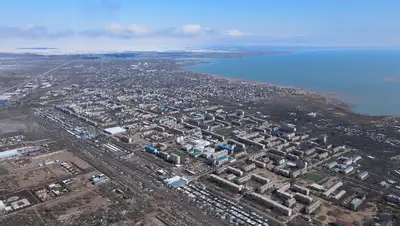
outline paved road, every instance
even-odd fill
[[[193,220],[194,218],[199,222],[204,222],[203,225],[209,225],[207,221],[215,222],[216,219],[206,219],[204,215],[198,214],[199,210],[183,201],[175,193],[171,192],[164,187],[159,187],[154,183],[155,179],[141,167],[129,164],[125,161],[118,158],[110,153],[100,150],[93,145],[90,141],[77,139],[68,134],[61,128],[39,117],[33,116],[31,118],[49,130],[49,134],[52,139],[57,140],[66,145],[73,153],[87,162],[99,171],[108,176],[108,177],[122,186],[131,190],[136,195],[148,201],[154,209],[163,210],[163,214],[168,215],[172,218],[180,213],[167,211],[165,201],[172,202],[188,212]],[[148,156],[143,158],[143,161],[148,161],[148,158],[153,156]],[[177,221],[175,225],[180,225]]]
[[[4,93],[21,86],[25,85],[30,82],[35,80],[36,79],[48,74],[68,64],[72,62],[73,61],[69,61],[65,63],[58,66],[47,71],[37,75],[31,79],[27,80],[24,81],[20,83],[10,87],[2,91]]]

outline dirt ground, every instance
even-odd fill
[[[377,213],[377,208],[375,204],[373,203],[368,203],[367,202],[368,206],[365,210],[356,212],[348,210],[332,205],[326,204],[328,203],[324,203],[321,207],[319,212],[316,216],[317,219],[325,219],[324,223],[327,224],[330,222],[334,222],[337,217],[342,219],[346,221],[347,222],[352,223],[358,225],[362,225],[363,223],[364,222],[369,220],[373,218]]]

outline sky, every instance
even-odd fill
[[[158,50],[199,49],[211,46],[310,46],[333,47],[377,47],[396,48],[400,46],[400,0],[355,0],[349,1],[339,0],[183,0],[14,0],[0,2],[0,51],[13,52],[19,48],[42,47],[57,48],[61,51],[81,52],[102,51]]]

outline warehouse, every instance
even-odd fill
[[[110,135],[114,135],[126,132],[126,129],[125,129],[121,127],[113,127],[109,128],[104,129],[104,131],[103,132]]]
[[[366,171],[362,172],[357,176],[360,180],[364,180],[367,176],[368,178],[369,173]]]
[[[174,176],[174,177],[164,180],[164,182],[168,187],[175,188],[186,185],[188,183],[187,179],[184,178],[179,176]]]
[[[6,159],[19,156],[23,155],[18,151],[19,150],[14,149],[12,150],[11,150],[0,152],[0,159]]]

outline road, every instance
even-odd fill
[[[172,202],[188,212],[186,216],[190,219],[194,219],[198,222],[202,222],[203,225],[219,225],[222,223],[216,219],[210,218],[205,218],[204,214],[199,214],[199,210],[185,202],[176,193],[172,192],[163,186],[158,187],[156,183],[156,178],[143,168],[134,164],[130,164],[126,161],[118,158],[110,153],[101,150],[93,145],[90,141],[77,139],[67,133],[62,128],[43,119],[37,116],[29,116],[34,120],[40,124],[49,131],[49,136],[53,139],[65,144],[70,151],[91,165],[97,170],[103,173],[115,182],[128,189],[136,195],[150,203],[151,207],[160,211],[164,211],[161,214],[168,215],[170,219],[183,214],[167,210],[168,205],[165,201]],[[148,161],[151,156],[141,158],[144,162]],[[176,225],[182,225],[182,222],[176,221]],[[139,152],[141,155],[146,153]]]
[[[30,82],[35,80],[36,79],[48,74],[68,64],[72,62],[73,61],[69,61],[67,62],[62,64],[45,72],[44,72],[33,77],[32,79],[26,80],[20,83],[10,87],[2,91],[4,93],[14,89],[21,86],[25,85]]]

